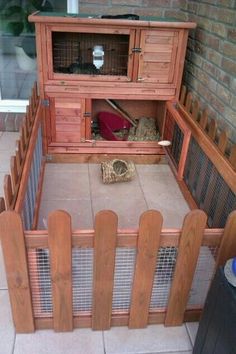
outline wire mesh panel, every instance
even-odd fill
[[[129,43],[129,35],[123,34],[107,34],[85,33],[80,33],[52,32],[53,54],[53,69],[55,73],[61,73],[74,74],[121,75],[126,76],[128,67]],[[93,51],[95,46],[101,46],[104,53],[102,68],[97,69],[93,62]]]
[[[43,155],[42,148],[42,130],[41,125],[38,130],[37,138],[30,169],[25,196],[23,203],[23,207],[21,215],[22,215],[23,223],[25,229],[29,230],[32,228],[34,216],[34,212],[39,181],[41,167]]]
[[[200,147],[193,137],[190,142],[190,147],[188,152],[184,174],[184,180],[190,191],[198,206],[206,212],[208,216],[208,225],[211,227],[224,227],[228,216],[230,212],[236,209],[236,196],[229,187],[219,173],[207,156]]]
[[[116,248],[115,270],[114,279],[113,295],[112,310],[115,311],[129,311],[131,298],[132,289],[134,273],[136,256],[136,249],[126,248]]]
[[[73,314],[75,315],[81,312],[87,312],[92,310],[93,281],[93,249],[83,248],[74,248],[72,251],[72,273],[73,295]]]
[[[155,310],[159,308],[166,308],[167,306],[168,299],[173,277],[175,266],[177,255],[177,251],[178,251],[176,247],[169,247],[163,248],[163,247],[159,249],[158,254],[155,272],[153,286],[151,299],[150,306],[150,311]]]
[[[50,272],[50,268],[49,249],[28,249],[28,256],[29,272],[30,280],[32,295],[33,311],[36,318],[43,317],[52,317],[52,288]]]
[[[193,307],[197,307],[202,308],[204,305],[207,294],[212,278],[214,274],[215,266],[215,261],[218,251],[218,247],[210,247],[202,246],[200,250],[198,261],[193,280],[191,289],[187,306],[188,309]]]
[[[184,138],[184,134],[176,122],[174,118],[171,113],[167,110],[164,134],[164,139],[167,140],[171,141],[171,143],[170,147],[167,147],[167,149],[174,162],[177,168],[179,165],[180,159],[183,143]]]

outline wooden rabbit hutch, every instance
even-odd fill
[[[1,207],[0,232],[14,322],[17,332],[31,332],[36,329],[53,328],[57,331],[69,331],[76,327],[89,327],[100,330],[108,329],[112,326],[127,325],[131,328],[142,328],[149,324],[160,323],[171,326],[199,319],[209,284],[215,269],[236,254],[236,147],[230,144],[226,132],[218,132],[215,120],[209,121],[206,112],[201,112],[197,101],[183,88],[179,97],[188,29],[195,28],[195,24],[147,19],[138,21],[43,15],[36,13],[29,18],[36,23],[39,78],[39,96],[35,85],[17,146],[16,154],[11,160],[11,175],[6,175],[4,184],[5,202],[1,198]],[[93,229],[72,229],[70,215],[65,211],[57,210],[49,214],[47,230],[38,230],[37,226],[45,163],[100,161],[114,157],[131,158],[137,163],[158,163],[166,158],[184,196],[192,210],[186,215],[181,228],[162,228],[163,219],[160,211],[150,210],[143,213],[136,228],[117,229],[117,216],[112,210],[103,210],[96,215]],[[114,141],[93,139],[91,127],[99,111],[107,110],[113,112],[106,100],[114,100],[132,117],[150,116],[155,118],[161,139],[171,140],[171,146],[163,148],[156,141]],[[102,67],[94,69],[92,55],[94,46],[102,46]]]

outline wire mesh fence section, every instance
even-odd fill
[[[113,294],[112,309],[114,311],[129,311],[131,298],[132,289],[134,273],[136,256],[136,249],[126,248],[117,248],[116,251],[115,267],[114,280]]]
[[[93,249],[85,248],[73,248],[72,253],[72,270],[73,304],[73,314],[75,315],[81,312],[90,312],[92,308],[93,284]]]
[[[212,247],[202,246],[200,250],[199,256],[194,276],[187,306],[187,309],[195,307],[202,308],[204,305],[207,294],[212,278],[214,274],[215,266],[215,261],[218,250],[218,247]]]
[[[52,36],[53,54],[53,68],[55,73],[78,74],[119,75],[126,76],[128,68],[129,44],[129,35],[123,34],[115,34],[81,33],[53,32]],[[101,46],[104,53],[103,59],[103,66],[98,70],[93,63],[93,52],[95,46]]]
[[[174,119],[174,118],[171,113],[167,110],[166,116],[166,120],[164,134],[164,139],[167,140],[171,141],[171,144],[167,149],[174,162],[177,168],[179,165],[180,159],[184,138],[184,134]]]
[[[149,309],[150,311],[155,310],[159,308],[166,308],[167,306],[168,299],[173,277],[178,249],[175,247],[161,247],[158,252],[158,254],[155,272],[152,293],[151,300]]]
[[[184,174],[184,180],[199,208],[203,209],[208,214],[208,225],[211,227],[224,227],[229,213],[236,208],[236,196],[218,172],[217,170],[207,156],[200,147],[193,137],[190,142],[190,147],[188,152]]]
[[[50,271],[49,249],[29,249],[28,254],[29,274],[31,287],[33,308],[34,315],[36,318],[43,317],[52,317],[53,308],[52,307],[52,287]]]
[[[21,214],[23,219],[23,224],[25,229],[30,230],[33,225],[34,214],[36,199],[38,188],[41,167],[43,155],[42,146],[42,129],[40,124],[37,136],[36,143],[32,159],[31,164],[25,195],[24,201],[23,202],[23,206]]]

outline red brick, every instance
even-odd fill
[[[151,7],[151,8],[155,7],[159,8],[157,7],[170,7],[171,3],[171,0],[143,0],[143,6],[147,7]]]
[[[134,6],[138,6],[138,7],[142,5],[142,0],[128,0],[130,1],[124,0],[112,0],[112,5],[125,5]],[[124,8],[123,13],[127,13]]]
[[[236,59],[236,45],[228,42],[224,42],[223,45],[223,53],[224,55],[233,59]]]
[[[220,9],[219,7],[218,17],[217,15],[217,20],[219,20],[221,22],[229,24],[233,24],[233,26],[236,22],[236,11],[233,10],[223,9],[224,8]]]
[[[222,69],[224,69],[224,70],[232,75],[236,75],[236,62],[228,59],[227,58],[223,58],[222,61]]]
[[[227,38],[232,41],[236,42],[236,30],[234,27],[233,29],[229,29],[228,32],[228,34]]]

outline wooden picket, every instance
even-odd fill
[[[183,323],[184,314],[187,304],[192,282],[196,267],[204,232],[206,226],[207,216],[202,210],[194,210],[185,217],[181,235],[175,271],[168,303],[165,325],[170,326],[175,326]]]
[[[65,331],[71,331],[73,328],[72,305],[72,272],[71,237],[72,233],[71,228],[71,218],[68,213],[59,210],[51,213],[48,217],[48,239],[50,254],[52,288],[53,308],[54,330],[62,332]]]
[[[140,225],[137,235],[133,232],[123,230],[117,230],[117,216],[114,212],[105,210],[99,212],[96,216],[94,231],[90,230],[71,232],[71,216],[63,211],[54,211],[49,215],[48,224],[48,231],[31,231],[24,232],[20,215],[13,211],[2,212],[0,216],[0,235],[2,243],[14,321],[17,332],[32,332],[36,328],[52,328],[56,331],[71,331],[75,326],[91,327],[98,330],[109,329],[111,324],[128,324],[130,328],[138,328],[143,327],[150,323],[165,323],[166,326],[180,325],[186,317],[190,320],[199,318],[200,312],[195,313],[191,308],[186,311],[188,299],[195,271],[201,245],[219,248],[216,264],[223,265],[228,258],[235,254],[236,248],[235,236],[236,230],[236,210],[229,216],[225,230],[217,229],[213,230],[205,229],[206,221],[206,216],[202,210],[193,210],[186,216],[181,230],[161,230],[162,224],[162,215],[157,211],[149,210],[140,217]],[[82,318],[73,316],[72,299],[72,247],[94,248],[93,304],[91,313]],[[50,268],[52,284],[52,291],[53,309],[52,318],[34,318],[29,277],[27,269],[33,267],[34,271],[41,272],[37,267],[37,258],[27,257],[26,248],[31,250],[40,248],[49,249]],[[132,286],[132,297],[129,313],[117,316],[112,311],[112,297],[114,278],[115,253],[116,247],[128,247],[137,248],[137,255],[135,267],[135,274]],[[149,305],[159,247],[178,247],[178,254],[167,306],[160,314],[150,313]],[[40,286],[36,295],[40,296]],[[36,263],[32,264],[33,259]]]
[[[2,197],[0,197],[0,213],[1,213],[6,210],[4,198]]]
[[[162,216],[159,211],[151,210],[143,213],[140,218],[139,233],[137,249],[138,254],[137,255],[134,279],[133,284],[131,305],[129,323],[129,328],[143,328],[147,326],[148,320],[149,308],[153,284],[157,257],[160,241],[160,236],[163,220]]]
[[[95,228],[94,251],[94,266],[93,291],[94,295],[93,300],[92,323],[92,328],[98,330],[106,330],[110,328],[111,323],[112,303],[113,285],[114,277],[115,255],[116,239],[118,219],[116,214],[110,210],[104,211],[98,213],[95,218]]]
[[[16,331],[19,333],[32,332],[34,331],[34,324],[32,304],[28,270],[27,257],[26,252],[24,232],[20,215],[13,211],[5,211],[0,214],[0,219],[1,229],[0,234],[3,253],[8,284],[8,288],[12,310],[13,319]]]

